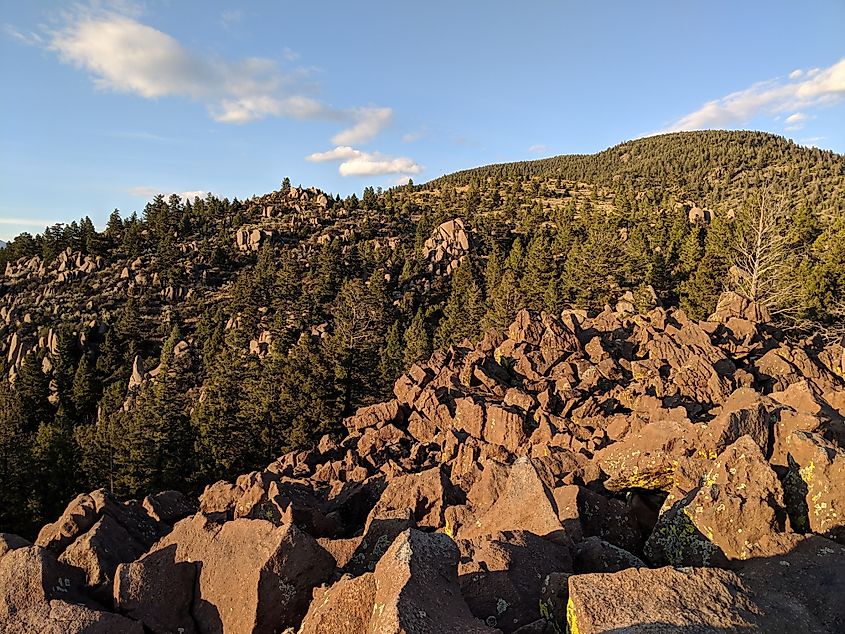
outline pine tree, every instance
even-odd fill
[[[101,388],[89,355],[83,353],[74,376],[72,395],[72,400],[79,422],[89,422],[95,418],[97,404],[100,398],[100,392]]]
[[[260,459],[264,458],[261,436],[261,420],[254,416],[248,417],[243,416],[244,404],[256,397],[258,374],[257,360],[227,349],[221,352],[209,372],[205,385],[204,398],[195,409],[192,418],[192,423],[198,434],[196,449],[201,461],[201,471],[212,476],[219,474],[231,477],[255,467]]]
[[[0,384],[0,532],[23,532],[22,528],[33,528],[33,517],[28,513],[27,502],[32,485],[34,474],[30,451],[31,435],[27,433],[19,402],[7,381],[3,380]]]
[[[431,337],[427,326],[425,312],[421,306],[416,312],[409,326],[404,334],[405,345],[404,358],[404,363],[407,368],[411,365],[428,359],[432,353]]]
[[[506,269],[498,286],[493,290],[489,300],[489,309],[484,319],[484,329],[494,328],[503,331],[511,324],[517,312],[525,306],[525,301],[514,271]]]
[[[367,284],[357,279],[348,280],[344,282],[333,305],[333,332],[329,342],[331,356],[335,364],[337,377],[344,395],[344,413],[348,415],[367,400],[369,386],[378,384],[378,379],[372,374],[377,368],[377,358],[386,330],[386,299],[383,286],[383,279],[376,273]]]
[[[551,279],[555,277],[554,262],[551,252],[551,241],[545,233],[537,233],[529,243],[522,267],[523,273],[520,282],[520,287],[527,307],[537,310],[543,309],[545,305],[546,294]]]
[[[453,274],[451,291],[443,311],[444,316],[439,325],[435,338],[435,345],[439,348],[459,343],[465,339],[474,340],[480,335],[481,325],[485,310],[483,294],[480,286],[476,280],[473,264],[469,258],[464,258]]]
[[[24,422],[24,429],[29,433],[35,432],[40,424],[53,421],[54,410],[48,399],[50,394],[49,382],[42,370],[40,359],[36,353],[30,353],[25,358],[15,382],[14,386],[20,406],[20,413]]]
[[[379,357],[379,369],[381,377],[382,397],[388,397],[396,380],[404,370],[404,355],[403,336],[400,321],[395,321],[388,329]]]

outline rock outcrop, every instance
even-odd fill
[[[681,312],[658,308],[642,316],[608,310],[594,316],[569,311],[559,317],[522,311],[505,334],[489,333],[476,347],[452,346],[413,366],[396,382],[393,400],[361,409],[345,420],[346,438],[324,437],[317,446],[280,457],[265,469],[208,486],[196,504],[171,490],[124,504],[102,490],[76,498],[58,521],[43,528],[34,547],[9,535],[0,540],[0,562],[6,595],[0,616],[10,632],[29,623],[64,632],[62,623],[104,624],[110,631],[195,632],[441,632],[553,632],[572,631],[844,631],[841,566],[845,563],[845,452],[843,428],[845,381],[832,367],[839,349],[790,345],[744,312],[705,322],[692,322]],[[69,579],[74,591],[65,595],[56,579]]]

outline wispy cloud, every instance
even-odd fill
[[[392,122],[392,108],[374,106],[339,108],[325,104],[313,96],[318,89],[307,80],[309,70],[302,68],[282,67],[276,60],[259,57],[228,59],[187,48],[172,36],[139,21],[136,14],[102,8],[94,3],[86,7],[77,5],[71,13],[65,14],[63,26],[42,36],[25,34],[7,25],[4,30],[15,39],[40,45],[57,54],[62,61],[87,71],[98,89],[134,94],[150,100],[177,96],[204,104],[211,118],[221,123],[243,124],[271,117],[283,117],[303,120],[316,119],[332,121],[347,126],[332,139],[335,144],[367,143]],[[227,11],[220,19],[230,24],[242,18],[241,11]],[[287,63],[295,61],[299,55],[286,47],[282,56]]]
[[[349,128],[340,132],[332,138],[332,142],[339,145],[368,143],[392,122],[393,112],[391,108],[377,107],[363,107],[349,112],[355,123]]]
[[[785,118],[785,130],[790,131],[802,130],[806,122],[810,117],[804,113],[800,112],[796,112]]]
[[[37,33],[30,31],[23,31],[10,24],[2,24],[2,31],[6,36],[23,44],[31,46],[40,46],[44,44],[44,39]]]
[[[54,225],[58,221],[43,219],[22,218],[6,217],[0,217],[0,225],[12,225],[36,227],[45,227]]]
[[[370,153],[361,151],[348,146],[338,146],[332,150],[311,154],[305,158],[311,162],[339,162],[338,172],[342,176],[371,176],[393,174],[398,174],[406,176],[421,173],[424,168],[411,158],[405,157],[393,157],[376,152]]]
[[[548,152],[548,147],[543,144],[535,144],[528,147],[528,152],[532,154],[542,154]]]
[[[245,13],[239,9],[231,9],[229,10],[225,10],[221,13],[220,20],[221,25],[225,28],[229,28],[237,24],[243,20]]]
[[[420,129],[420,130],[409,132],[402,136],[402,141],[406,143],[412,143],[417,141],[423,138],[427,133],[426,129]]]
[[[197,190],[177,192],[169,192],[160,188],[148,186],[134,186],[125,190],[131,196],[147,200],[151,199],[160,194],[164,195],[166,198],[175,193],[185,202],[189,200],[193,202],[195,198],[205,199],[207,195],[208,191]]]
[[[699,109],[675,121],[667,130],[673,131],[692,130],[723,127],[728,125],[745,123],[760,115],[775,115],[789,111],[795,111],[836,104],[845,98],[845,57],[828,68],[792,71],[788,77],[756,83],[748,88],[706,103]]]

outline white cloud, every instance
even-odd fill
[[[339,169],[340,176],[369,176],[391,174],[419,174],[423,167],[408,157],[390,157],[377,154],[362,154],[361,156],[351,159],[340,164]]]
[[[534,144],[528,148],[528,152],[534,154],[540,154],[544,153],[548,151],[548,147],[543,144]]]
[[[788,77],[790,78],[788,79],[795,79],[799,78],[803,75],[803,71],[800,69],[796,69],[789,73]]]
[[[788,116],[784,121],[786,131],[795,131],[803,129],[805,122],[811,118],[807,115],[801,112],[797,112]]]
[[[406,178],[410,175],[419,173],[423,170],[422,166],[412,159],[407,157],[395,157],[381,154],[377,152],[369,153],[358,150],[348,146],[338,146],[332,150],[310,154],[305,160],[313,162],[327,162],[334,161],[341,162],[338,169],[340,176],[370,176],[392,174],[400,174]]]
[[[97,88],[138,95],[145,98],[183,97],[202,103],[215,121],[230,124],[242,124],[270,117],[283,117],[304,120],[319,119],[337,122],[349,126],[334,137],[335,144],[346,145],[369,142],[392,121],[393,110],[385,107],[338,108],[329,106],[310,96],[316,87],[307,83],[308,69],[283,70],[275,60],[256,57],[233,60],[217,57],[206,52],[188,49],[173,37],[120,12],[101,9],[93,3],[89,8],[77,7],[74,13],[67,15],[64,27],[49,33],[47,48],[57,54],[62,61],[88,71]],[[242,18],[242,12],[224,12],[222,19],[230,23]],[[286,47],[283,52],[284,59],[292,63],[299,55]],[[6,31],[18,40],[26,37],[7,26]]]
[[[362,144],[371,140],[392,122],[393,112],[391,108],[379,107],[365,107],[346,111],[347,115],[351,117],[355,124],[351,127],[338,133],[332,138],[332,142],[338,145]]]
[[[206,198],[208,192],[200,190],[177,192],[168,192],[159,188],[148,186],[137,186],[131,187],[126,190],[131,196],[147,200],[151,199],[160,194],[164,195],[166,198],[175,193],[186,203],[189,199],[192,203],[195,197],[202,199]]]
[[[126,191],[132,196],[140,198],[152,198],[162,191],[154,187],[144,186],[135,186],[127,189]]]
[[[361,156],[361,152],[349,146],[339,146],[330,151],[314,153],[306,157],[306,160],[312,162],[325,162],[347,160]]]
[[[832,105],[845,98],[845,58],[825,69],[813,69],[800,75],[790,74],[791,80],[778,79],[757,83],[744,90],[732,93],[722,98],[708,102],[697,110],[677,120],[668,129],[672,131],[717,128],[732,124],[744,123],[761,114],[772,115],[786,111]]]

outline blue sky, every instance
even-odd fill
[[[241,198],[277,189],[283,177],[345,195],[369,185],[388,187],[411,176],[418,183],[467,166],[561,154],[594,152],[631,138],[673,129],[734,128],[768,130],[808,144],[845,153],[845,2],[834,0],[808,3],[715,1],[603,2],[504,1],[350,2],[121,0],[80,3],[1,0],[0,23],[0,239],[89,215],[100,228],[111,210],[140,211],[155,192],[207,192]]]

